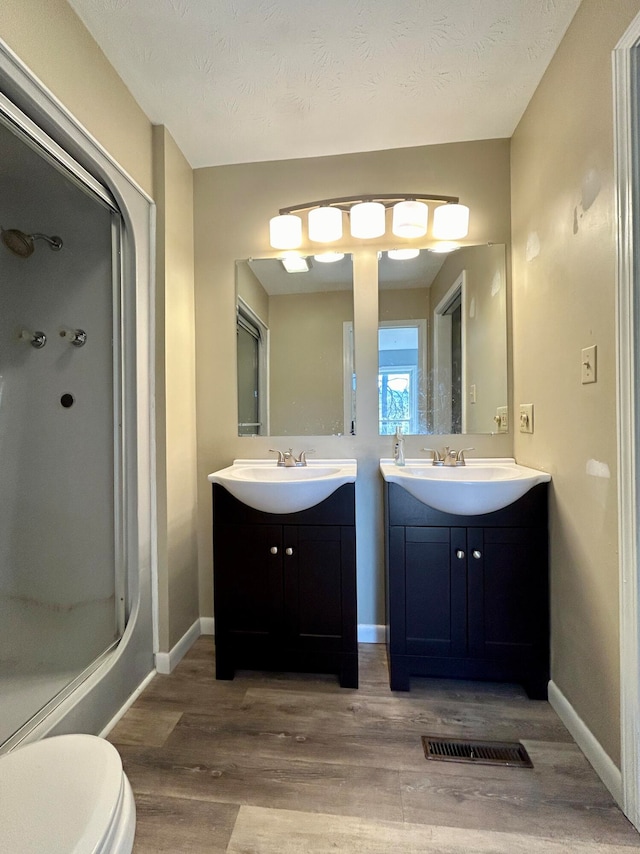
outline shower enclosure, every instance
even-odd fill
[[[124,560],[126,531],[121,497],[123,493],[120,276],[120,214],[108,194],[91,188],[0,115],[0,447],[0,745],[20,738],[21,731],[43,718],[101,664],[122,638],[128,613]]]

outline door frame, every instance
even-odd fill
[[[640,653],[639,563],[638,486],[640,482],[639,456],[640,400],[636,391],[640,376],[638,361],[640,357],[640,312],[637,283],[640,279],[640,157],[640,120],[636,103],[640,89],[640,14],[633,21],[613,51],[613,78],[617,253],[616,322],[617,353],[618,493],[620,660],[620,708],[622,809],[635,826],[640,828]]]
[[[466,319],[467,315],[466,270],[463,269],[433,310],[433,368],[432,391],[432,408],[435,433],[451,433],[452,409],[451,381],[452,367],[451,342],[451,318],[444,313],[459,292],[461,299],[461,359],[462,363],[461,382],[461,433],[466,433],[467,411],[466,351]],[[447,390],[444,400],[439,398],[440,379],[444,380],[444,385]],[[436,413],[438,413],[438,420],[436,424]]]

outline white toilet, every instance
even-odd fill
[[[16,854],[128,854],[132,851],[135,829],[135,805],[132,791],[117,750],[107,741],[92,735],[74,734],[51,737],[28,745],[0,757],[0,852]]]

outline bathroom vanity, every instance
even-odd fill
[[[409,690],[411,675],[522,682],[530,698],[546,699],[549,674],[549,648],[547,482],[535,485],[513,503],[492,512],[471,515],[443,512],[422,502],[397,483],[385,481],[386,573],[389,665],[391,690]]]
[[[314,506],[294,512],[272,513],[251,507],[236,498],[221,484],[213,482],[214,597],[216,660],[216,679],[233,679],[236,668],[337,673],[342,687],[356,688],[358,684],[355,529],[355,487],[353,482],[344,484]]]

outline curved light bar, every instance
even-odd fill
[[[270,241],[273,249],[296,249],[302,245],[302,220],[298,214],[308,211],[308,237],[311,242],[328,243],[341,240],[343,231],[343,213],[350,214],[350,228],[352,237],[363,239],[379,238],[386,233],[386,211],[393,207],[392,228],[395,235],[405,239],[421,238],[427,233],[428,217],[427,201],[436,202],[431,236],[440,240],[456,240],[467,236],[469,223],[469,208],[460,204],[458,197],[424,193],[395,193],[349,197],[338,197],[299,204],[280,209],[279,214],[270,220]]]

